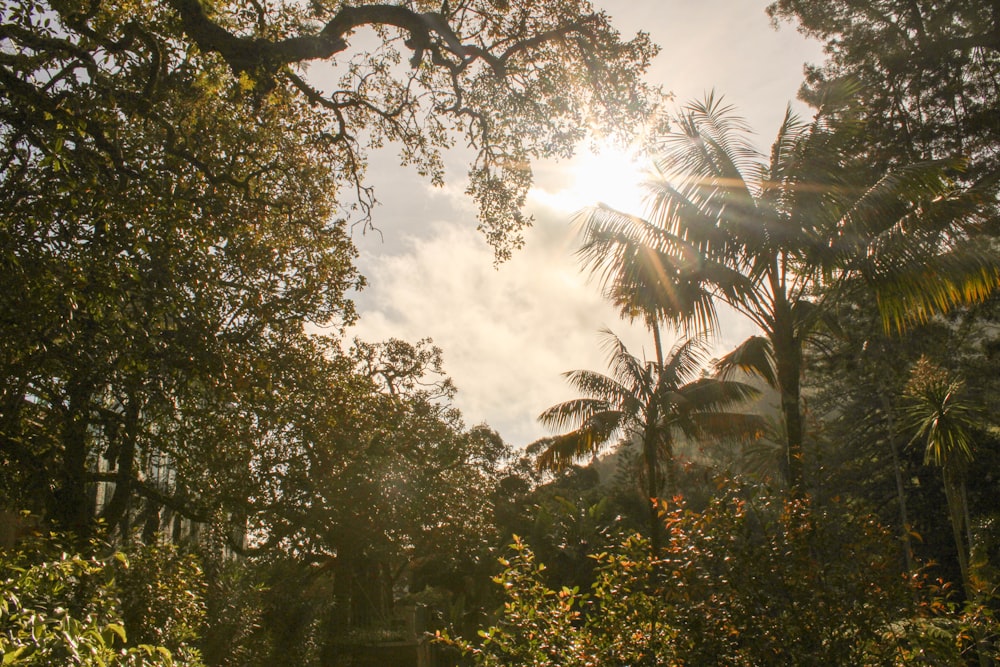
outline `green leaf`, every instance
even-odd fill
[[[33,651],[35,647],[29,646],[20,646],[12,651],[3,655],[2,664],[5,665],[11,665],[16,664],[19,659],[23,657],[28,657]]]
[[[123,643],[127,642],[126,632],[124,627],[120,624],[116,623],[109,623],[105,629],[116,635],[120,638]],[[106,637],[106,640],[109,645],[111,644],[110,637]]]

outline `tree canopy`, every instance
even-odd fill
[[[655,51],[646,34],[627,42],[587,3],[388,3],[351,7],[338,2],[276,3],[153,1],[92,2],[0,1],[0,198],[6,218],[0,234],[0,271],[11,280],[0,298],[3,483],[14,497],[27,488],[38,510],[79,531],[88,521],[87,489],[95,474],[116,485],[104,516],[113,525],[135,513],[135,494],[202,520],[211,513],[207,497],[240,497],[222,481],[257,459],[252,443],[296,436],[302,418],[288,400],[345,375],[337,346],[308,339],[304,326],[330,326],[335,335],[356,316],[348,292],[361,285],[346,224],[352,215],[368,223],[375,196],[363,180],[369,151],[392,142],[405,162],[438,184],[443,177],[442,151],[463,140],[473,155],[468,191],[480,203],[481,225],[500,258],[518,245],[532,158],[568,154],[589,130],[626,132],[651,112],[656,94],[638,80]],[[139,475],[153,451],[165,456],[200,483],[203,505],[157,490]],[[324,59],[337,80],[330,90],[319,89],[305,68]]]
[[[245,3],[186,0],[91,3],[6,0],[1,4],[4,96],[0,104],[4,198],[16,202],[36,179],[18,188],[20,176],[49,165],[71,173],[74,182],[145,179],[158,155],[169,157],[175,164],[161,174],[160,186],[170,189],[174,174],[191,173],[220,189],[236,190],[261,203],[275,200],[258,190],[297,173],[275,153],[257,153],[245,136],[255,125],[301,147],[317,177],[330,179],[314,186],[339,216],[356,206],[366,222],[376,197],[364,180],[369,150],[391,143],[399,147],[401,159],[437,184],[443,179],[442,151],[461,141],[473,154],[467,189],[479,205],[481,227],[501,258],[520,243],[519,230],[529,222],[520,210],[531,181],[530,161],[541,156],[568,156],[590,130],[627,135],[649,118],[658,96],[640,80],[656,49],[645,33],[625,42],[604,15],[583,0],[557,2],[472,0],[451,3],[411,2],[351,6],[334,1]],[[325,91],[307,75],[306,66],[319,60],[331,66],[334,82]],[[201,136],[213,123],[229,129],[213,141]],[[295,188],[287,181],[282,194],[295,197]]]
[[[996,182],[1000,168],[996,148],[1000,139],[996,79],[1000,69],[1000,16],[991,2],[933,2],[926,0],[865,0],[860,2],[776,0],[767,9],[774,20],[795,20],[802,32],[826,43],[827,61],[808,68],[803,91],[807,100],[816,101],[816,92],[830,81],[849,76],[864,85],[861,93],[866,130],[866,148],[872,161],[881,167],[962,154],[971,161],[967,179]]]

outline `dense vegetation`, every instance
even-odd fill
[[[0,660],[5,665],[347,665],[404,660],[377,651],[410,646],[412,664],[544,665],[991,664],[1000,658],[1000,563],[997,287],[1000,17],[988,2],[775,2],[769,13],[828,43],[828,62],[810,69],[801,96],[816,108],[812,120],[787,116],[769,156],[757,153],[738,114],[713,98],[691,103],[659,124],[660,95],[641,78],[656,48],[643,33],[626,42],[585,0],[409,2],[348,6],[337,0],[304,3],[178,0],[0,0],[0,375]],[[645,220],[600,206],[583,212],[582,269],[594,273],[621,314],[648,327],[656,359],[640,360],[608,333],[609,370],[567,374],[580,396],[543,412],[542,421],[564,432],[516,451],[487,426],[464,424],[439,350],[429,341],[347,341],[344,329],[357,318],[349,293],[362,285],[346,220],[372,222],[374,195],[364,179],[368,153],[391,142],[418,175],[440,183],[444,151],[460,140],[470,148],[469,194],[479,206],[479,226],[501,260],[519,245],[533,158],[568,155],[589,131],[650,135],[656,176]],[[704,353],[723,304],[751,320],[761,332],[713,363]],[[329,90],[305,75],[305,65],[321,61],[337,74]]]

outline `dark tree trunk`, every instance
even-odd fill
[[[90,425],[92,390],[88,383],[75,378],[68,383],[68,393],[63,426],[63,459],[59,487],[56,493],[55,520],[62,528],[74,534],[81,539],[86,539],[89,535],[92,510],[86,487],[86,467],[88,436]]]
[[[894,477],[900,514],[901,534],[907,573],[915,571],[904,483],[900,457],[896,440],[896,431],[894,415],[894,410],[887,397],[888,393],[886,389],[880,385],[882,407],[885,414],[888,439],[892,458]]]
[[[656,386],[651,404],[643,439],[643,452],[647,474],[647,499],[649,508],[650,536],[652,553],[658,556],[661,546],[661,534],[659,512],[659,494],[660,490],[657,446],[658,442],[657,432],[658,412],[656,401],[660,394],[664,364],[661,337],[658,323],[654,320],[650,320],[646,325],[652,330],[657,364]],[[667,465],[672,465],[672,460],[668,458]],[[672,490],[673,480],[669,480]]]
[[[804,432],[801,408],[801,382],[802,356],[801,341],[797,338],[791,321],[791,315],[789,311],[785,317],[776,316],[772,342],[780,393],[781,409],[786,432],[786,449],[784,465],[786,478],[793,496],[805,493],[805,483],[803,447]]]

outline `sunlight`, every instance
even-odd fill
[[[531,194],[540,202],[562,212],[573,213],[587,206],[603,203],[627,213],[642,214],[644,191],[641,185],[647,177],[643,165],[635,157],[634,152],[608,143],[598,147],[597,153],[584,148],[569,162],[560,165],[564,180],[555,187],[547,187],[541,181]]]

